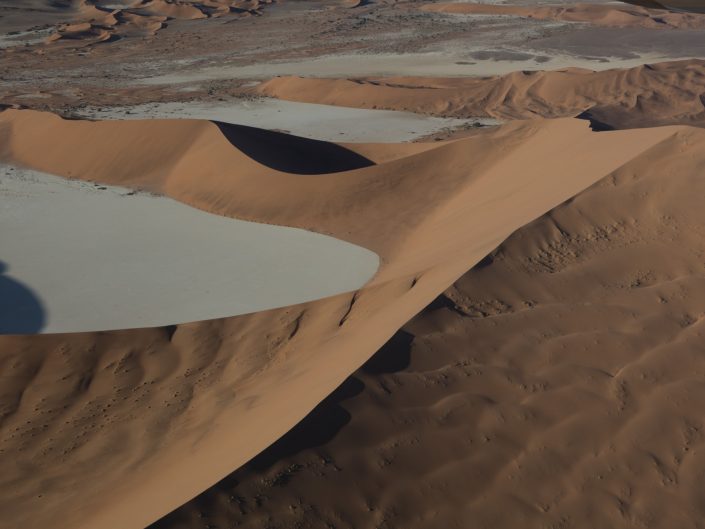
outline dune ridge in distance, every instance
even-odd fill
[[[252,89],[254,93],[287,100],[363,108],[399,110],[454,117],[491,117],[499,119],[527,119],[538,116],[546,118],[576,116],[587,111],[593,118],[612,128],[629,128],[675,124],[688,124],[698,126],[705,124],[705,112],[699,95],[705,79],[705,61],[689,60],[658,63],[626,69],[616,69],[597,72],[573,68],[554,71],[522,71],[500,76],[477,78],[435,78],[413,77],[350,79],[279,77],[264,82]]]

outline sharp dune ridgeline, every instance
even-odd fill
[[[167,328],[0,338],[5,379],[2,451],[18,456],[2,459],[4,526],[142,528],[204,490],[278,439],[376,351],[401,326],[513,232],[589,186],[659,149],[691,149],[705,140],[699,128],[671,127],[595,133],[586,121],[573,119],[517,121],[476,137],[427,145],[362,145],[356,155],[369,161],[364,166],[308,167],[307,174],[288,172],[280,154],[276,170],[269,156],[287,146],[286,134],[263,135],[255,129],[231,131],[215,123],[190,120],[170,121],[94,122],[62,119],[52,114],[10,109],[0,113],[1,161],[67,177],[151,190],[213,213],[261,222],[306,228],[358,244],[379,253],[382,266],[370,283],[359,291],[300,305],[248,315]],[[354,154],[353,147],[289,138],[291,149],[314,159],[316,150],[343,149]],[[257,152],[248,147],[247,135],[258,135]]]

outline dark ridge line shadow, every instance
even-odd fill
[[[579,114],[576,118],[589,121],[591,130],[595,132],[600,132],[616,130],[616,127],[597,117],[595,115],[592,110],[589,109]]]
[[[151,525],[146,529],[171,529],[188,525],[193,509],[205,520],[220,494],[232,498],[238,499],[237,487],[241,482],[256,479],[276,464],[292,458],[303,451],[320,447],[331,441],[351,420],[352,416],[343,406],[343,402],[362,393],[365,388],[364,382],[355,375],[360,373],[370,375],[390,374],[407,368],[410,364],[411,348],[414,336],[404,330],[400,330],[354,374],[349,377],[290,431],[241,468],[235,471],[193,499]],[[295,472],[302,467],[292,460],[286,472],[276,478],[275,485],[285,485]]]
[[[0,335],[26,335],[39,333],[46,324],[46,312],[40,299],[28,286],[6,275],[8,268],[4,262],[0,260]]]
[[[349,377],[332,393],[311,411],[304,419],[277,441],[262,452],[242,468],[257,473],[265,471],[281,460],[288,459],[305,450],[319,447],[328,443],[349,423],[352,417],[348,411],[342,406],[342,402],[358,395],[364,390],[365,384],[358,378],[353,375]]]
[[[272,169],[292,174],[313,175],[342,172],[376,165],[371,160],[351,150],[336,144],[248,126],[231,124],[212,120],[227,140],[236,148],[257,162]]]
[[[372,375],[389,374],[404,370],[409,367],[411,360],[411,347],[415,336],[401,329],[390,338],[361,368],[364,373]]]

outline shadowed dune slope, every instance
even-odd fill
[[[632,68],[595,72],[577,69],[539,72],[517,72],[502,76],[479,78],[391,78],[354,80],[283,77],[267,81],[252,89],[258,94],[287,100],[364,108],[400,110],[455,117],[487,116],[502,119],[523,119],[539,116],[548,118],[575,116],[589,109],[598,120],[616,128],[630,128],[680,123],[705,126],[705,61],[693,60],[660,63]]]
[[[538,529],[548,527],[585,528],[605,527],[698,528],[704,515],[705,435],[702,406],[705,395],[705,249],[703,208],[705,153],[700,142],[683,142],[673,137],[520,230],[444,292],[288,435],[240,470],[155,525],[160,529],[194,529],[204,527],[273,528],[361,527]]]
[[[251,127],[220,122],[215,122],[219,130],[230,143],[249,157],[265,166],[284,172],[296,174],[321,174],[338,172],[370,166],[374,163],[358,153],[337,144],[294,136],[288,134]]]
[[[676,127],[593,133],[584,121],[570,119],[515,122],[480,136],[438,144],[427,150],[399,158],[401,150],[391,145],[390,161],[345,172],[317,175],[294,175],[266,167],[239,151],[213,123],[196,121],[100,122],[68,121],[40,112],[9,110],[0,113],[0,160],[68,177],[149,189],[211,212],[263,222],[302,227],[357,243],[379,253],[382,267],[371,283],[357,292],[295,306],[238,317],[161,328],[66,335],[0,337],[0,368],[2,373],[0,459],[2,527],[133,529],[144,527],[220,480],[288,431],[413,316],[515,230],[622,166],[642,159],[655,149],[703,149],[705,133],[698,128]],[[385,147],[365,148],[380,158]]]

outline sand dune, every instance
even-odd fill
[[[133,528],[147,525],[223,477],[283,434],[356,369],[403,324],[516,229],[624,165],[646,159],[651,151],[697,148],[705,141],[701,130],[677,127],[594,133],[585,121],[569,119],[515,122],[476,137],[419,148],[384,146],[345,147],[241,127],[225,127],[200,121],[108,122],[65,121],[49,114],[8,109],[0,114],[1,160],[68,177],[153,190],[207,211],[244,219],[309,229],[355,243],[379,253],[382,266],[372,282],[360,291],[297,306],[238,317],[166,328],[65,335],[0,338],[0,356],[7,383],[3,388],[3,436],[0,449],[14,457],[1,459],[3,527]]]
[[[454,3],[438,3],[421,6],[421,10],[453,14],[498,15],[511,15],[534,19],[589,23],[597,26],[616,27],[637,27],[661,29],[705,29],[705,15],[691,13],[671,12],[618,3],[612,4],[602,4],[536,5],[530,6],[456,2]]]
[[[697,528],[703,516],[702,478],[705,468],[702,405],[703,400],[705,281],[702,197],[705,187],[701,169],[705,161],[701,132],[666,140],[516,233],[426,308],[294,430],[239,471],[155,525],[154,529],[194,529],[206,526],[251,528],[380,527],[429,528],[447,527],[511,529],[624,527]]]
[[[703,126],[705,120],[702,99],[705,88],[705,61],[693,60],[660,63],[621,70],[591,71],[574,69],[540,72],[516,72],[508,75],[482,78],[417,78],[413,77],[354,79],[322,79],[291,77],[274,78],[254,88],[254,92],[287,100],[364,108],[400,110],[454,117],[486,116],[501,119],[575,116],[586,111],[596,120],[606,126],[625,128],[681,123]]]

